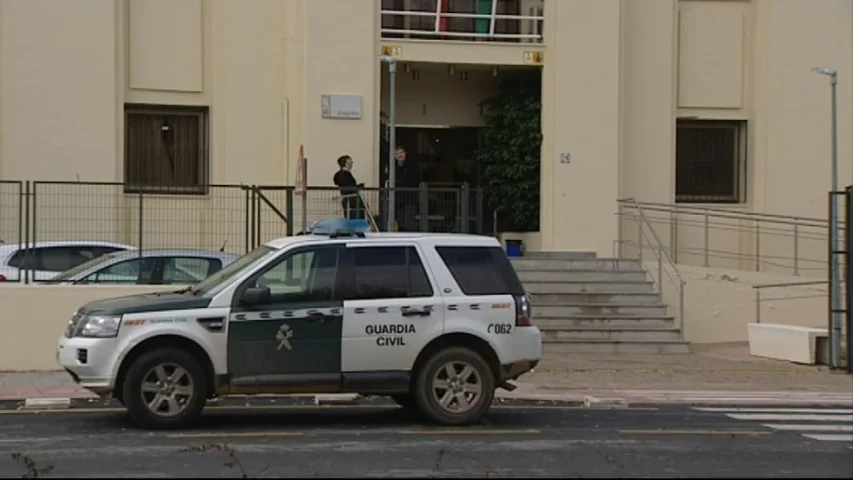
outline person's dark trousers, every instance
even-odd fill
[[[412,232],[419,231],[419,226],[417,217],[419,201],[419,192],[403,191],[397,193],[395,200],[395,216],[399,231],[403,231]]]

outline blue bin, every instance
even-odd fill
[[[521,257],[523,254],[523,242],[520,240],[506,240],[506,252],[508,257]]]

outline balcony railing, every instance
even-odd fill
[[[454,41],[469,41],[511,43],[542,43],[544,23],[543,10],[543,0],[383,0],[381,14],[381,33],[383,39],[412,39]]]

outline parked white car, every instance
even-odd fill
[[[26,243],[0,244],[0,282],[14,282],[23,281],[27,278],[31,281],[43,281],[48,280],[61,273],[100,256],[118,251],[135,250],[133,246],[113,242],[99,241],[45,241],[27,245]]]
[[[309,234],[273,240],[259,247],[194,286],[171,292],[160,292],[98,300],[82,306],[71,319],[57,343],[56,360],[80,386],[104,397],[113,396],[126,406],[131,418],[146,428],[183,428],[198,419],[210,397],[231,395],[325,393],[352,393],[389,396],[404,408],[421,413],[441,425],[477,424],[492,404],[496,388],[515,389],[511,382],[536,367],[542,354],[541,332],[532,322],[530,300],[498,241],[490,236],[407,233],[368,233],[368,222],[333,219],[314,223]]]

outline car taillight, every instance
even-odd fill
[[[516,327],[528,326],[532,326],[532,306],[528,295],[519,295],[515,297],[516,309]]]
[[[0,274],[0,282],[8,281],[7,280],[7,279],[4,275]]]

